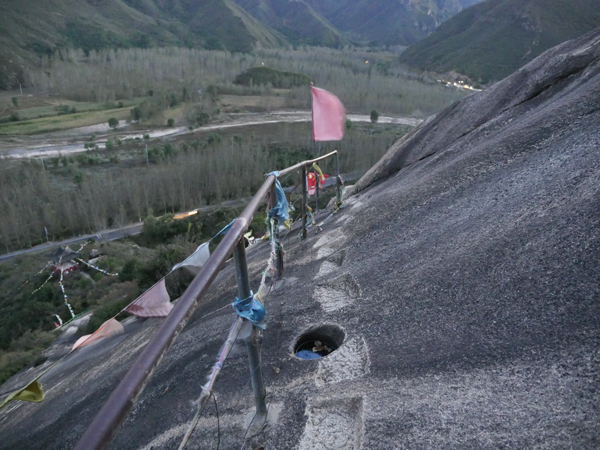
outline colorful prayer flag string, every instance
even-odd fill
[[[112,274],[107,272],[102,269],[91,264],[81,259],[77,258],[76,257],[76,261],[83,263],[89,267],[94,269],[109,276],[118,276],[118,273]]]
[[[80,253],[83,249],[84,247],[94,241],[90,240],[88,240],[88,241],[82,244],[80,248],[76,251],[76,253]]]
[[[47,279],[36,289],[30,294],[32,295],[40,290],[53,276],[52,272]]]
[[[61,289],[64,297],[65,304],[68,308],[72,318],[75,318],[75,315],[70,304],[68,303],[67,296],[65,292],[63,282],[62,284],[63,278],[63,272],[61,269],[60,274],[59,284]]]
[[[51,263],[52,262],[48,262],[43,268],[29,279],[22,284],[18,289],[19,290],[20,290],[32,280],[44,271]]]

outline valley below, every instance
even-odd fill
[[[312,117],[310,111],[275,111],[267,113],[247,113],[225,114],[213,123],[191,130],[187,127],[180,126],[135,130],[125,121],[120,121],[118,126],[113,130],[105,123],[39,135],[0,138],[0,157],[9,158],[32,158],[61,156],[83,152],[88,150],[84,145],[92,134],[96,137],[95,141],[99,149],[106,149],[106,140],[118,138],[122,141],[141,139],[146,135],[152,139],[195,134],[249,126],[257,126],[269,124],[310,122]],[[401,117],[379,116],[377,122],[381,124],[394,124],[414,127],[421,123],[422,119],[411,117]],[[347,119],[354,123],[371,123],[371,117],[366,114],[348,114]]]

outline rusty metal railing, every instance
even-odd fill
[[[264,183],[238,218],[234,221],[229,230],[199,273],[194,279],[118,385],[114,390],[76,445],[75,450],[97,450],[106,448],[121,424],[169,349],[188,321],[230,255],[234,253],[238,278],[238,289],[242,299],[247,294],[248,282],[243,236],[267,192],[271,192],[271,199],[275,198],[275,175],[268,175]],[[302,237],[306,238],[306,167],[314,163],[335,156],[337,196],[341,199],[338,155],[337,150],[320,157],[305,161],[280,171],[280,177],[301,169],[303,178],[302,223]],[[265,413],[265,393],[261,370],[251,370],[257,413]],[[249,346],[249,355],[252,365],[252,359],[258,361],[258,344]],[[278,262],[283,258],[278,247]],[[279,277],[282,265],[278,265]]]

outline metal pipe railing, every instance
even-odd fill
[[[265,181],[242,213],[233,223],[231,227],[200,272],[195,278],[132,365],[122,380],[112,393],[76,445],[75,450],[95,450],[104,449],[109,444],[120,425],[176,338],[182,331],[198,305],[201,298],[207,291],[236,246],[243,243],[243,236],[262,201],[273,185],[276,178],[274,175],[268,175]],[[318,158],[302,162],[280,171],[280,177],[299,169],[305,169],[309,165],[337,154],[337,150]],[[257,386],[258,397],[262,397],[264,386]],[[239,247],[237,253],[240,258]],[[245,264],[245,251],[243,256]]]

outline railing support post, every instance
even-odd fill
[[[315,183],[315,190],[316,202],[315,213],[316,215],[319,211],[319,191],[320,177],[318,171],[315,170],[314,175],[315,173],[315,178],[316,182]]]
[[[306,166],[302,166],[301,174],[302,178],[301,182],[302,184],[302,207],[301,211],[302,215],[302,219],[301,238],[304,239],[307,237],[307,230],[306,226],[307,218],[307,185],[306,174],[307,176]]]
[[[283,270],[283,255],[280,242],[279,241],[279,226],[280,224],[276,221],[272,231],[273,235],[271,239],[275,241],[276,262],[275,260],[276,272],[274,278],[276,280],[280,278],[282,274]],[[274,181],[270,190],[270,209],[275,206],[277,201],[276,198],[276,185]]]
[[[336,204],[339,205],[341,204],[342,200],[341,183],[341,179],[339,173],[339,155],[337,152],[335,155],[335,164],[336,186]]]
[[[263,381],[262,372],[260,365],[261,330],[253,325],[251,334],[246,341],[248,352],[249,364],[256,409],[255,421],[257,427],[262,428],[267,418],[266,393]],[[249,282],[244,239],[242,238],[233,250],[238,286],[238,298],[243,299],[248,298],[251,294]]]

